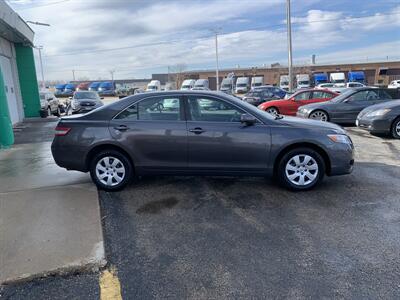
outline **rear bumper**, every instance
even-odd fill
[[[75,170],[85,172],[89,171],[86,165],[86,152],[79,148],[80,147],[75,147],[57,146],[53,140],[51,147],[51,151],[54,159],[57,165],[68,170]],[[70,154],[73,153],[73,155]]]

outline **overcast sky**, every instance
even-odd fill
[[[169,65],[185,64],[187,69],[206,69],[215,68],[215,49],[212,29],[220,29],[219,44],[220,64],[221,68],[269,65],[276,62],[287,64],[285,18],[285,0],[241,0],[199,1],[89,0],[7,0],[8,4],[26,20],[50,23],[50,27],[30,25],[35,32],[35,45],[43,45],[43,59],[46,79],[71,80],[73,68],[77,78],[102,79],[110,78],[109,70],[115,70],[115,78],[149,78],[152,73],[167,73]],[[334,1],[320,0],[292,0],[293,36],[294,63],[309,63],[312,54],[316,54],[318,63],[385,60],[387,56],[391,60],[400,60],[400,0],[338,0]]]

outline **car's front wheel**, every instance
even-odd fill
[[[393,138],[400,139],[400,117],[398,117],[393,123],[391,130],[392,136]]]
[[[279,114],[279,110],[275,107],[269,107],[271,108],[267,108],[266,111],[266,112],[270,113],[270,114],[275,116]]]
[[[316,110],[311,113],[309,117],[311,119],[327,122],[329,119],[329,117],[327,113],[323,111],[319,110]]]
[[[133,168],[131,163],[128,157],[120,152],[115,150],[105,150],[96,154],[91,161],[90,166],[90,171],[91,177],[93,181],[97,186],[100,189],[108,191],[116,191],[121,189],[125,187],[131,180],[133,173]]]
[[[308,190],[312,188],[323,179],[325,172],[325,166],[324,161],[320,154],[314,150],[307,148],[299,148],[290,151],[283,156],[279,163],[278,169],[277,170],[279,179],[282,185],[292,190]]]

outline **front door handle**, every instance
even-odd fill
[[[125,131],[129,129],[130,128],[125,125],[118,125],[120,126],[116,126],[113,128],[119,131]]]
[[[201,128],[197,127],[198,128],[191,129],[188,131],[196,134],[200,134],[206,131]]]

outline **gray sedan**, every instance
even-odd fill
[[[293,190],[308,190],[321,181],[324,175],[339,175],[351,173],[353,166],[353,145],[345,130],[334,124],[288,117],[270,115],[243,101],[220,92],[194,91],[171,91],[140,94],[128,97],[83,115],[65,117],[60,120],[52,146],[53,157],[58,165],[69,170],[89,171],[94,182],[99,188],[111,191],[120,189],[127,185],[134,175],[168,174],[173,175],[231,175],[276,176],[283,185]],[[166,109],[166,104],[172,101],[177,103],[176,110]],[[205,109],[204,102],[213,103],[214,110]]]
[[[103,106],[103,102],[100,100],[104,98],[100,98],[97,92],[89,91],[76,91],[71,99],[71,100],[67,109],[67,115],[75,114],[79,114],[86,113],[101,106]]]
[[[389,134],[395,138],[400,139],[400,100],[397,100],[371,106],[361,111],[357,118],[356,125],[361,128],[367,130],[373,134]]]
[[[365,108],[372,105],[381,103],[392,100],[393,96],[385,89],[380,89],[372,87],[365,87],[361,88],[355,88],[347,90],[338,96],[327,102],[315,103],[299,107],[297,114],[298,117],[307,118],[324,121],[328,121],[336,123],[345,124],[355,123],[358,114]]]

